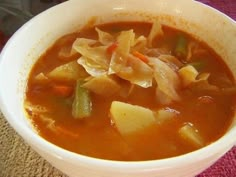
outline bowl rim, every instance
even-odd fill
[[[6,104],[4,96],[0,90],[0,108],[5,117],[5,118],[16,131],[28,144],[39,147],[39,149],[54,156],[59,159],[62,159],[70,163],[76,162],[78,163],[82,162],[88,164],[100,167],[109,168],[110,167],[118,169],[130,170],[134,169],[137,171],[143,171],[143,168],[150,170],[154,168],[165,168],[167,169],[180,164],[181,163],[183,167],[186,164],[192,164],[198,159],[205,159],[206,154],[209,154],[209,152],[213,152],[208,156],[212,155],[216,155],[222,149],[230,149],[235,144],[236,126],[228,133],[224,135],[219,139],[209,145],[202,148],[198,150],[185,154],[173,157],[162,159],[142,161],[118,161],[112,160],[100,159],[79,154],[69,151],[53,144],[40,136],[36,132],[32,133],[33,132],[30,128],[25,125],[19,127],[19,123],[15,122],[12,117],[17,116],[14,115]],[[2,64],[6,54],[9,52],[8,48],[13,44],[18,35],[25,31],[26,27],[27,29],[35,19],[41,18],[41,15],[47,13],[58,6],[62,6],[66,3],[70,3],[74,1],[68,1],[61,4],[55,6],[51,8],[36,16],[24,25],[12,36],[3,49],[0,55],[0,68],[3,67]],[[234,20],[221,12],[207,5],[197,2],[193,1],[194,3],[198,3],[203,5],[204,7],[209,8],[218,13],[219,13],[227,18],[227,22],[230,22],[236,24]]]

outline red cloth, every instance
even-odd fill
[[[219,160],[213,165],[201,174],[196,177],[236,177],[236,146],[233,148],[227,153]],[[213,7],[224,13],[229,16],[235,20],[236,20],[236,0],[197,0],[203,3]]]

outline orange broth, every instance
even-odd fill
[[[97,34],[93,28],[90,29],[85,29],[80,32],[66,35],[57,40],[39,59],[33,68],[30,74],[26,94],[26,100],[34,105],[40,105],[45,107],[51,112],[46,115],[55,120],[55,125],[59,127],[56,131],[52,131],[44,121],[38,115],[28,111],[29,118],[36,129],[41,136],[50,142],[67,150],[80,154],[97,158],[124,161],[134,161],[160,159],[176,156],[198,149],[183,141],[177,134],[179,128],[186,122],[190,122],[197,128],[207,145],[215,141],[225,134],[233,119],[235,93],[221,92],[219,95],[205,90],[192,89],[181,89],[179,93],[181,97],[181,102],[174,102],[166,107],[177,110],[179,114],[174,120],[159,126],[151,127],[139,132],[125,137],[120,135],[110,118],[110,113],[109,111],[112,100],[116,100],[145,107],[154,110],[164,107],[156,101],[154,88],[142,88],[136,85],[131,94],[126,98],[119,96],[104,97],[91,93],[92,105],[92,115],[82,120],[72,118],[71,109],[74,95],[63,97],[57,95],[52,91],[51,86],[59,81],[50,80],[47,84],[39,84],[34,82],[34,77],[41,72],[47,72],[60,65],[79,58],[79,53],[65,59],[58,57],[58,53],[61,47],[71,46],[76,38],[80,37],[97,39]],[[194,61],[204,61],[205,65],[200,72],[208,72],[211,74],[209,81],[217,86],[234,85],[234,81],[231,73],[221,58],[204,43],[197,41],[198,45],[206,51],[192,57]],[[122,22],[100,25],[99,28],[107,32],[114,33],[123,30],[134,29],[136,34],[147,36],[151,28],[151,24],[142,22]],[[196,41],[196,39],[188,34],[163,25],[164,37],[157,39],[154,45],[158,47],[168,46],[169,50],[173,50],[176,40],[176,35],[182,32],[189,41]],[[202,96],[211,96],[214,102],[202,102],[198,100]],[[59,83],[75,87],[75,82],[61,81]],[[221,81],[223,76],[226,81]]]

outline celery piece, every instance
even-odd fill
[[[82,81],[78,80],[76,86],[75,93],[75,97],[72,106],[72,116],[77,119],[81,119],[87,117],[91,115],[92,107],[92,103],[90,98],[89,91],[86,89],[81,87],[81,86],[83,83]]]
[[[187,39],[182,35],[178,35],[177,38],[177,42],[176,44],[175,51],[174,51],[176,56],[181,59],[185,59],[187,55],[187,50],[188,52],[187,47]]]

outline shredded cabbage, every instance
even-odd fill
[[[72,50],[73,48],[76,52],[77,51],[76,48],[78,47],[85,46],[89,46],[93,45],[97,43],[97,41],[95,40],[84,38],[77,38],[72,45]]]
[[[168,103],[172,101],[176,101],[180,100],[180,98],[177,92],[177,88],[178,89],[180,85],[180,81],[178,76],[176,72],[171,69],[166,63],[162,61],[157,58],[149,57],[149,64],[153,67],[154,71],[154,77],[157,83],[158,89],[157,87],[158,91],[156,92],[162,92],[160,93],[165,94],[161,97],[165,99],[159,101],[169,104]],[[159,99],[159,98],[160,97],[156,98]]]
[[[92,60],[86,57],[83,56],[79,58],[77,62],[86,70],[89,75],[90,73],[90,75],[95,77],[107,74],[107,70],[105,67],[105,69],[103,68],[98,64]]]
[[[141,35],[142,36],[137,37],[134,41],[134,43],[132,47],[132,50],[140,51],[140,52],[145,50],[145,49],[147,45],[147,38]]]
[[[148,47],[152,47],[153,43],[153,40],[156,38],[154,37],[161,36],[165,33],[163,33],[161,23],[160,25],[159,21],[156,20],[153,24],[150,32],[148,38]]]
[[[108,45],[114,42],[115,42],[115,38],[110,34],[101,30],[97,28],[94,29],[97,31],[98,35],[98,40],[101,44],[106,45]]]
[[[169,66],[174,70],[176,71],[183,66],[183,62],[182,64],[175,56],[169,55],[160,55],[158,58],[164,62],[168,64],[168,66]]]
[[[115,73],[121,78],[129,81],[133,84],[135,84],[145,88],[152,86],[153,72],[152,68],[145,63],[138,59],[132,55],[129,55],[127,58],[127,66],[123,66],[118,73]]]
[[[100,65],[100,67],[104,69],[108,69],[109,65],[109,59],[106,52],[106,47],[104,46],[95,47],[91,47],[87,46],[88,47],[82,46],[77,46],[76,49],[81,55],[87,58],[88,58],[95,63],[99,65]]]
[[[103,82],[105,88],[115,87],[110,90],[118,90],[122,93],[122,89],[118,89],[118,86],[110,78],[114,76],[119,78],[124,81],[129,83],[126,90],[132,90],[130,86],[137,85],[144,88],[155,86],[156,88],[156,96],[158,101],[164,105],[172,103],[174,101],[179,101],[180,97],[178,93],[181,81],[185,87],[192,83],[201,82],[208,83],[209,73],[203,73],[199,74],[197,70],[190,65],[186,66],[179,60],[175,56],[171,55],[171,49],[153,47],[153,40],[157,37],[163,35],[162,27],[159,21],[155,21],[152,26],[151,30],[148,37],[136,35],[132,29],[119,32],[114,35],[101,30],[99,28],[95,28],[98,35],[98,40],[82,38],[77,38],[73,44],[72,49],[82,56],[76,62],[84,68],[91,78],[85,81],[84,86],[96,93],[97,91],[99,94],[110,93],[106,88],[101,91],[94,90],[95,86],[93,85],[102,85]],[[134,51],[140,53],[140,57],[134,55]],[[129,95],[127,94],[119,93],[122,95]],[[157,84],[153,84],[154,80]]]
[[[134,45],[135,36],[135,32],[134,34],[133,30],[130,30],[126,31],[122,31],[118,37],[117,36],[118,47],[116,51],[118,51],[116,52],[122,56],[127,57],[125,56],[129,55],[131,47],[132,46]]]

